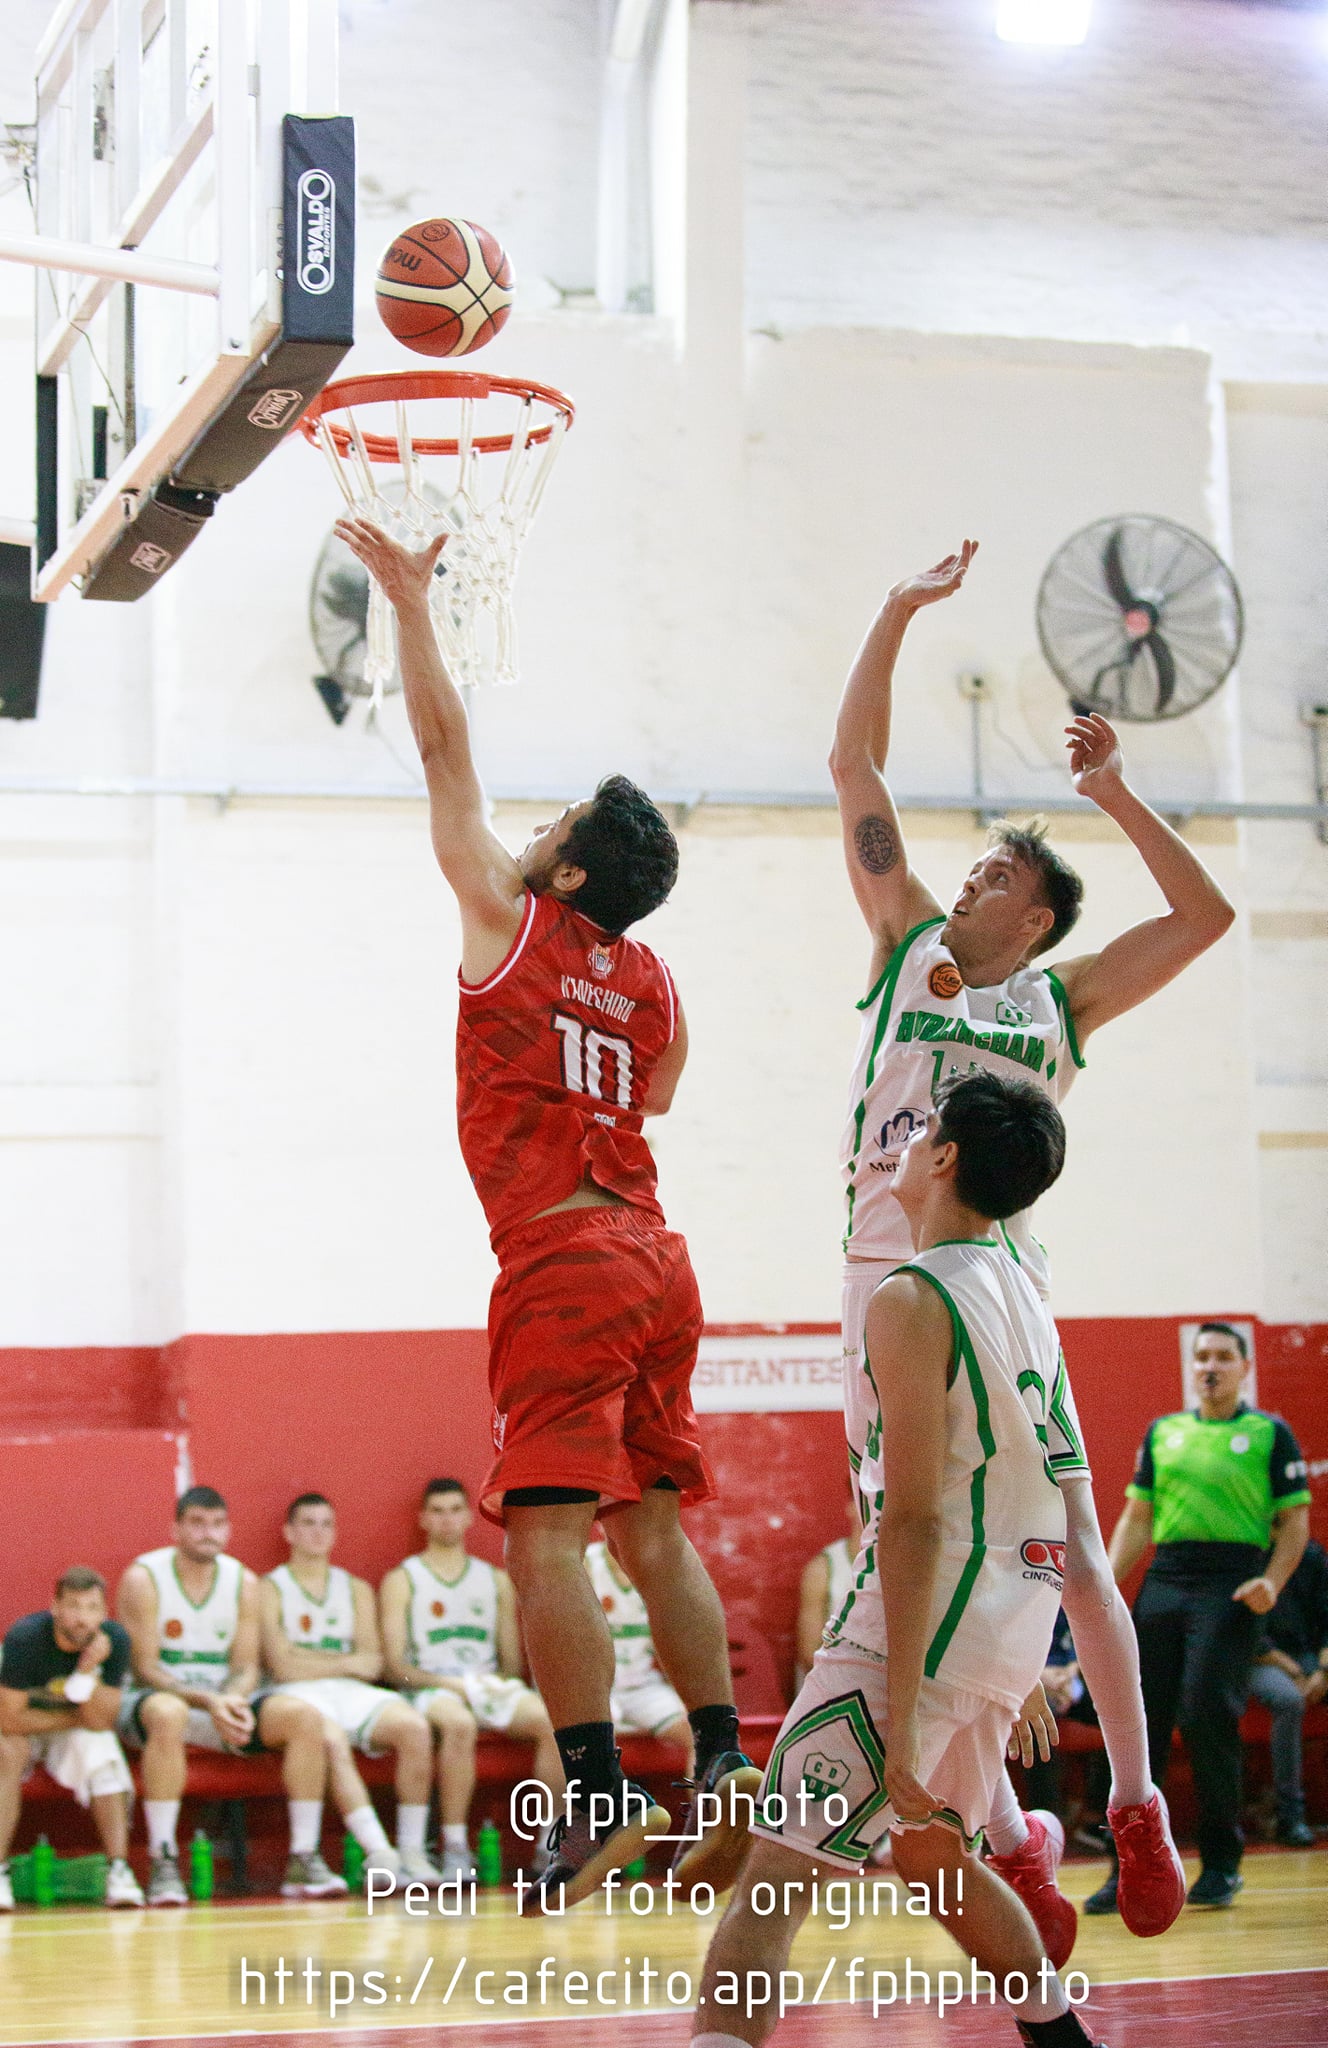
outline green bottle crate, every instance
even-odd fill
[[[105,1900],[108,1862],[103,1853],[73,1857],[56,1857],[53,1862],[55,1903],[83,1903],[102,1904]],[[32,1852],[11,1857],[9,1866],[16,1903],[35,1903]]]

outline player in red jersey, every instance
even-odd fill
[[[677,1862],[685,1882],[731,1883],[746,1844],[739,1793],[754,1793],[761,1777],[739,1750],[723,1611],[703,1565],[681,1528],[680,1508],[713,1495],[688,1390],[703,1317],[684,1241],[664,1225],[642,1118],[668,1111],[687,1054],[686,1028],[668,970],[648,947],[622,934],[666,899],[677,873],[677,845],[661,812],[625,777],[613,776],[543,829],[516,860],[490,831],[463,704],[437,648],[427,599],[442,540],[414,554],[362,519],[345,518],[336,530],[381,586],[396,612],[403,691],[427,780],[433,850],[461,908],[462,946],[458,1032],[458,1123],[463,1155],[485,1210],[500,1268],[489,1311],[490,1375],[497,1456],[480,1496],[482,1512],[505,1527],[505,1560],[518,1594],[531,1669],[551,1715],[572,1798],[541,1885],[575,1902],[669,1826],[669,1816],[621,1776],[610,1713],[614,1647],[583,1562],[592,1522],[601,1517],[613,1552],[645,1600],[659,1662],[690,1709],[698,1791],[721,1796],[692,1811],[709,1820]]]

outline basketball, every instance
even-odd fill
[[[464,356],[492,340],[506,322],[512,302],[513,280],[510,260],[492,233],[475,224],[461,219],[435,218],[416,223],[397,236],[381,258],[376,281],[377,309],[391,334],[411,349],[428,357]]]

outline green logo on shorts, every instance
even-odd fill
[[[820,1753],[814,1753],[804,1758],[802,1787],[808,1798],[819,1802],[824,1800],[832,1793],[840,1791],[849,1778],[849,1766],[845,1761],[833,1759]]]

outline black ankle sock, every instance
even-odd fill
[[[1072,2009],[1053,2020],[1035,2023],[1026,2020],[1019,2023],[1021,2035],[1030,2048],[1084,2048],[1085,2043],[1092,2045],[1092,2037],[1085,2029],[1077,2014]]]
[[[614,1793],[622,1780],[612,1721],[571,1724],[555,1731],[555,1738],[568,1784],[578,1781],[574,1799],[583,1805],[592,1793]]]
[[[695,1743],[696,1755],[694,1774],[698,1781],[703,1777],[708,1766],[715,1756],[729,1750],[736,1750],[739,1745],[739,1722],[736,1709],[728,1705],[711,1705],[693,1710],[687,1715]]]

